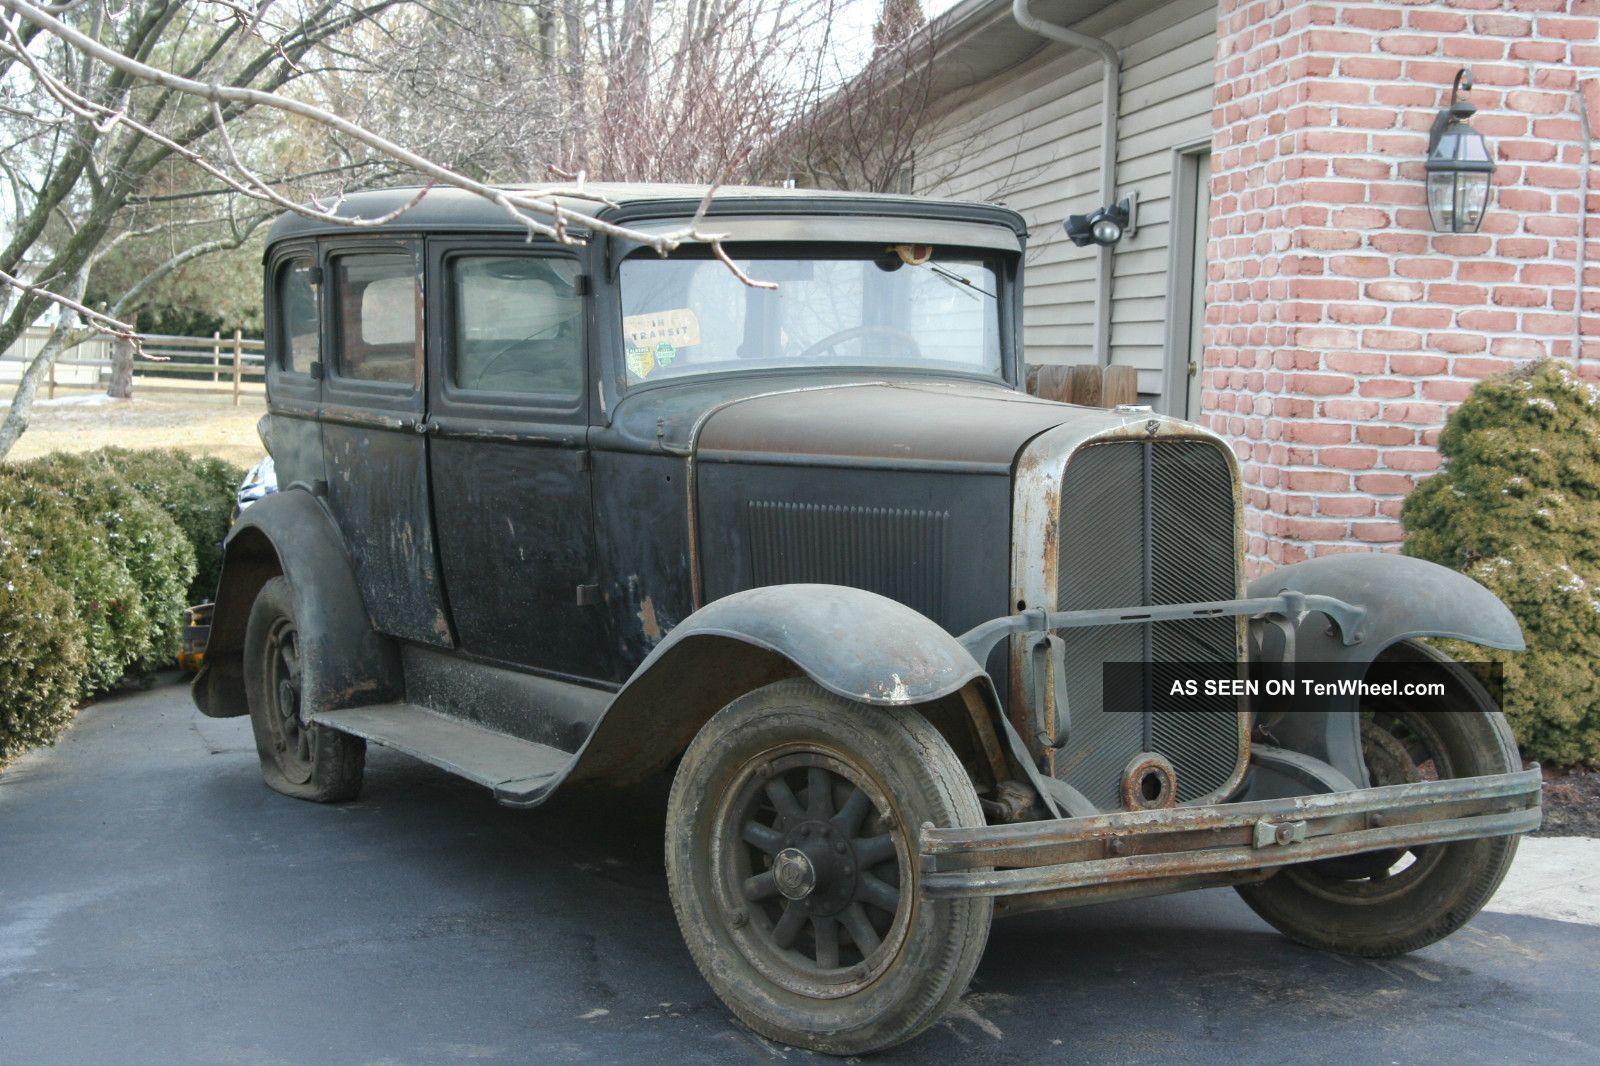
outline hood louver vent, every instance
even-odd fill
[[[945,547],[950,515],[944,511],[796,503],[756,500],[746,503],[754,586],[790,583],[818,583],[842,585],[868,590],[898,601],[935,620],[944,618]]]

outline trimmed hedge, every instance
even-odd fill
[[[70,720],[80,692],[81,677],[87,662],[87,651],[72,596],[50,581],[9,536],[0,522],[0,761],[32,746],[51,741]]]
[[[120,448],[107,448],[90,455],[120,474],[140,493],[160,506],[177,524],[195,551],[196,572],[187,592],[190,604],[210,600],[214,595],[220,574],[222,556],[221,543],[230,526],[236,491],[245,473],[243,469],[220,459],[193,456],[178,449],[154,449],[138,451]]]
[[[113,687],[135,663],[142,661],[151,651],[150,629],[141,590],[110,546],[104,528],[81,515],[74,501],[53,484],[24,476],[17,467],[0,468],[0,528],[24,561],[35,568],[42,577],[68,595],[78,622],[79,639],[85,642],[86,652],[79,674],[77,695],[86,698]],[[7,649],[0,657],[15,654]]]
[[[22,465],[22,476],[52,485],[74,500],[83,518],[103,527],[107,543],[140,590],[150,647],[131,664],[136,671],[145,672],[172,664],[181,648],[182,612],[188,605],[188,589],[195,575],[195,551],[175,521],[159,506],[142,495],[99,457],[59,453]]]
[[[232,464],[165,450],[149,452],[109,449],[89,455],[54,455],[27,463],[0,466],[0,759],[53,739],[70,720],[75,703],[110,690],[128,676],[172,665],[180,644],[183,608],[210,597],[241,471]],[[200,545],[210,576],[197,574],[195,545]]]
[[[1526,652],[1506,653],[1475,647],[1455,649],[1464,658],[1504,663],[1506,709],[1526,757],[1563,765],[1600,763],[1600,682],[1595,665],[1600,659],[1600,390],[1576,379],[1565,365],[1547,361],[1533,364],[1518,373],[1483,381],[1449,419],[1438,444],[1446,463],[1441,473],[1419,484],[1403,505],[1407,553],[1458,569],[1493,590],[1517,615],[1529,646]]]

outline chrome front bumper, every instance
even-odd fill
[[[1528,832],[1540,826],[1540,771],[1536,768],[1508,774],[1384,786],[1343,792],[1193,807],[1117,813],[969,829],[925,827],[920,834],[921,892],[927,898],[997,897],[997,907],[1009,913],[1263,879],[1284,866],[1381,850]]]

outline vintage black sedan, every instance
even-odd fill
[[[1244,581],[1239,463],[1224,439],[1138,406],[1106,410],[1047,402],[1020,389],[1024,221],[1003,206],[784,190],[726,189],[705,218],[754,287],[696,243],[661,256],[646,243],[594,232],[578,244],[534,241],[498,208],[466,193],[435,189],[386,226],[364,229],[287,215],[272,228],[265,255],[269,412],[261,425],[281,490],[250,505],[231,531],[196,702],[208,716],[250,715],[267,784],[286,795],[329,803],[357,796],[368,742],[395,748],[488,787],[502,804],[532,808],[563,787],[606,791],[672,773],[665,847],[671,895],[690,953],[720,997],[750,1027],[773,1040],[843,1054],[886,1048],[927,1028],[958,999],[976,968],[994,914],[1231,884],[1265,920],[1306,945],[1373,957],[1407,952],[1455,931],[1488,900],[1538,813],[1538,771],[1526,770],[1490,693],[1420,637],[1520,648],[1518,623],[1490,593],[1461,575],[1397,555],[1332,555]],[[1447,683],[1408,699],[1341,691],[1259,705],[1230,689],[1189,691],[1155,680],[1207,669],[1225,679],[1310,661],[1363,676],[1375,663],[1429,663]],[[704,189],[610,185],[579,205],[645,235],[682,226]],[[353,219],[379,217],[416,197],[400,189],[350,196],[338,209]]]

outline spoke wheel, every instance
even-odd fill
[[[1366,714],[1362,723],[1363,753],[1372,787],[1448,779],[1455,776],[1448,749],[1438,731],[1435,715],[1411,709],[1393,708]],[[1443,845],[1427,845],[1406,849],[1388,849],[1290,868],[1285,874],[1312,893],[1357,903],[1391,899],[1408,892],[1432,873],[1444,852]]]
[[[924,899],[918,892],[917,834],[924,825],[972,828],[985,824],[975,789],[959,758],[933,725],[913,707],[858,705],[800,678],[771,684],[732,701],[705,724],[685,751],[674,778],[667,814],[666,867],[673,906],[687,946],[703,976],[739,1019],[769,1040],[846,1056],[888,1048],[926,1029],[957,1001],[981,958],[993,909],[989,899]]]
[[[317,802],[336,802],[354,799],[360,792],[364,767],[365,741],[305,720],[310,708],[328,705],[328,697],[313,690],[306,670],[307,638],[296,623],[294,594],[285,577],[268,579],[258,593],[247,620],[242,658],[246,696],[263,779],[270,788],[294,797]]]
[[[1264,881],[1238,886],[1238,893],[1257,914],[1293,940],[1312,947],[1366,957],[1392,957],[1426,946],[1461,928],[1490,900],[1515,855],[1516,837],[1499,836],[1388,850],[1286,867]],[[1521,760],[1505,718],[1473,675],[1435,650],[1414,641],[1402,641],[1383,652],[1389,661],[1430,661],[1440,665],[1448,682],[1443,697],[1376,700],[1362,711],[1361,740],[1367,772],[1373,786],[1508,773],[1520,768]]]
[[[889,800],[867,774],[842,754],[798,747],[765,753],[745,766],[719,816],[718,859],[723,875],[719,902],[738,931],[735,939],[751,963],[779,985],[802,994],[825,997],[848,995],[876,978],[893,959],[905,937],[911,907],[900,888],[910,880],[910,851]]]
[[[267,706],[266,715],[272,738],[273,751],[280,771],[290,783],[302,784],[310,780],[314,768],[316,735],[314,730],[301,720],[302,686],[301,661],[298,634],[291,619],[279,617],[266,635],[263,670],[266,680],[264,691]]]

